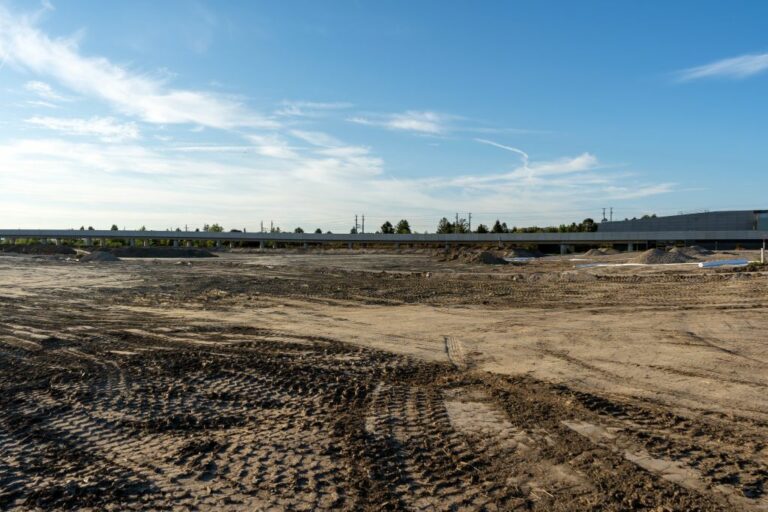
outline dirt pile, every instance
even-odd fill
[[[471,257],[471,262],[476,263],[488,264],[495,265],[503,265],[508,264],[508,261],[492,252],[488,251],[483,251],[478,254]]]
[[[692,258],[678,251],[673,251],[667,252],[662,249],[654,248],[644,252],[632,260],[633,263],[650,264],[668,264],[685,263],[691,261]]]
[[[116,256],[110,252],[104,251],[95,251],[91,253],[84,256],[80,258],[80,262],[85,263],[94,263],[113,262],[117,262],[121,260]]]
[[[119,257],[140,258],[207,258],[216,256],[206,249],[194,248],[155,247],[124,247],[115,249],[110,252]]]
[[[699,246],[695,245],[688,247],[675,247],[670,250],[670,252],[682,254],[688,257],[693,258],[697,258],[712,255],[713,252]]]
[[[524,249],[520,248],[516,248],[511,250],[506,253],[506,257],[511,258],[537,258],[543,255],[538,251],[531,251]]]
[[[0,252],[20,254],[41,255],[75,255],[76,251],[71,247],[63,245],[45,244],[28,244],[24,245],[14,244],[5,244],[0,246]]]
[[[591,249],[585,252],[583,256],[591,257],[620,254],[620,252],[615,249],[611,248],[599,248],[597,249]]]

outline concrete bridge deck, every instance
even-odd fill
[[[328,243],[368,244],[483,244],[491,243],[557,245],[639,244],[666,242],[759,242],[768,239],[768,231],[691,231],[623,232],[536,233],[440,234],[360,234],[233,232],[97,230],[37,229],[0,229],[0,237],[6,241],[31,238],[57,240],[92,239],[153,240],[235,242],[274,242],[307,244]]]

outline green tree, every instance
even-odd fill
[[[388,220],[382,224],[381,229],[381,233],[384,234],[394,234],[395,230],[392,224]]]
[[[317,228],[314,233],[317,234],[322,234],[322,230],[319,228]]]
[[[203,228],[203,231],[210,232],[223,232],[224,228],[217,223],[215,223],[211,225],[205,224]]]
[[[112,231],[118,231],[119,229],[117,225],[115,224],[113,224],[110,229]]]
[[[294,233],[300,234],[304,233],[304,231],[301,227],[297,227],[296,229],[295,227]]]
[[[476,233],[483,234],[489,233],[489,230],[486,225],[482,224],[479,224],[476,229]]]
[[[491,229],[492,234],[493,233],[504,233],[505,231],[504,227],[501,222],[497,219]]]
[[[588,232],[592,232],[597,231],[598,227],[592,218],[585,218],[579,226],[579,231]]]
[[[445,234],[453,232],[453,224],[444,216],[439,222],[437,226],[436,233],[439,234]]]
[[[406,219],[401,219],[398,223],[395,229],[397,234],[411,234],[411,229],[409,223]]]
[[[139,229],[139,231],[147,231],[147,230],[146,226],[142,225]]]

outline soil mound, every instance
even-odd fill
[[[537,258],[542,256],[542,253],[535,251],[530,251],[525,249],[518,248],[510,250],[506,253],[506,257],[511,258]]]
[[[690,247],[674,247],[669,251],[685,255],[686,256],[694,258],[710,255],[714,253],[702,247],[694,245]]]
[[[583,254],[586,256],[600,256],[620,254],[620,251],[612,248],[600,248],[596,249],[590,249]]]
[[[75,255],[76,251],[71,247],[63,245],[45,244],[32,244],[26,245],[6,244],[4,245],[0,245],[0,251],[10,253],[21,254],[44,255]]]
[[[673,251],[667,252],[662,249],[654,248],[644,252],[632,260],[634,263],[649,264],[665,264],[684,263],[690,261],[690,257],[678,251]]]
[[[122,257],[145,258],[200,258],[217,257],[206,249],[194,248],[155,247],[123,247],[111,250],[115,256]]]
[[[478,263],[496,265],[504,265],[509,263],[506,260],[489,251],[483,251],[476,255],[469,260],[474,263]]]
[[[699,255],[705,256],[714,254],[714,252],[710,250],[703,247],[697,245],[693,245],[693,246],[688,247],[688,251],[696,254]]]
[[[95,251],[91,253],[84,256],[80,259],[80,262],[90,263],[91,262],[117,262],[121,260],[118,257],[111,253],[106,251]]]

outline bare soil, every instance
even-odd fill
[[[102,266],[26,257],[0,257],[0,509],[433,510],[763,510],[768,508],[768,345],[765,340],[768,277],[760,272],[719,272],[682,265],[577,269],[569,257],[548,257],[523,265],[490,266],[432,259],[428,254],[228,254],[187,264],[132,260]],[[637,255],[596,256],[616,262]]]

